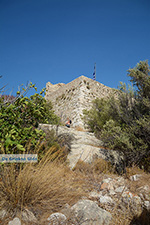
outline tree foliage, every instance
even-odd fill
[[[40,94],[36,93],[27,98],[25,95],[27,90],[33,88],[36,90],[35,84],[30,83],[27,88],[22,88],[22,90],[17,92],[16,97],[2,95],[0,99],[0,153],[12,154],[12,153],[16,154],[20,153],[25,152],[25,146],[30,143],[30,150],[36,145],[37,141],[44,138],[44,134],[43,131],[38,129],[38,123],[44,123],[59,124],[59,118],[53,113],[52,106],[51,102],[47,103],[45,99],[42,95],[45,90],[43,89]]]
[[[125,84],[121,83],[118,94],[117,98],[111,95],[109,99],[95,99],[92,109],[88,111],[84,111],[84,118],[89,128],[100,138],[104,141],[105,145],[109,147],[123,152],[126,158],[126,165],[132,165],[132,162],[145,167],[145,169],[150,170],[150,164],[148,159],[150,158],[150,68],[147,61],[144,61],[137,64],[136,67],[128,70],[128,75],[133,85],[127,88]]]

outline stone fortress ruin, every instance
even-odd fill
[[[69,83],[66,84],[62,83],[54,84],[54,85],[49,82],[46,85],[46,92],[45,99],[52,102],[55,113],[60,117],[62,122],[66,121],[67,117],[71,119],[72,121],[72,127],[79,127],[84,128],[84,123],[82,119],[84,109],[90,109],[92,105],[93,100],[97,98],[99,98],[108,97],[111,93],[115,92],[115,90],[102,84],[97,81],[91,79],[84,76],[80,76],[74,80]]]

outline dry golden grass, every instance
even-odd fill
[[[131,192],[136,193],[134,194],[139,194],[140,190],[138,189],[141,188],[143,185],[143,187],[147,185],[150,185],[150,173],[147,173],[135,166],[134,166],[130,168],[127,168],[127,172],[128,178],[131,176],[136,174],[141,175],[139,179],[136,180],[138,181],[133,181],[135,182],[129,180],[128,185],[129,188]],[[149,192],[149,197],[150,195],[150,190]]]
[[[113,217],[110,225],[131,225],[132,217],[133,219],[133,214],[131,212],[129,206],[126,210],[118,212],[119,211],[111,212],[112,216]]]
[[[90,173],[101,174],[102,177],[102,174],[107,174],[114,173],[114,169],[111,164],[112,163],[108,162],[101,158],[99,158],[95,159],[91,164],[81,161],[77,161],[79,162],[77,163],[74,170],[77,171],[79,171],[87,175],[88,174]]]
[[[95,159],[93,163],[90,164],[79,160],[74,169],[74,172],[78,175],[80,175],[84,183],[84,190],[88,193],[91,191],[99,191],[101,185],[100,185],[102,180],[103,180],[105,176],[109,176],[109,175],[113,176],[114,175],[113,173],[114,169],[113,168],[109,163],[102,159]]]
[[[134,212],[130,207],[130,202],[126,208],[127,209],[121,210],[121,208],[118,212],[117,208],[114,210],[109,210],[112,216],[112,220],[110,224],[111,225],[149,225],[150,223],[150,211],[144,208],[143,209],[141,208],[138,212]]]
[[[128,178],[133,175],[137,174],[141,174],[142,175],[147,174],[143,171],[145,170],[143,170],[138,167],[134,165],[132,167],[126,168],[127,176]]]
[[[59,163],[58,161],[54,161],[50,153],[50,158],[47,152],[47,154],[40,163],[36,164],[27,164],[23,167],[20,167],[18,172],[15,164],[8,165],[4,164],[1,168],[1,177],[2,181],[0,183],[0,197],[1,201],[0,204],[0,208],[6,209],[10,214],[8,215],[15,215],[19,212],[27,208],[31,210],[31,212],[33,208],[35,212],[41,211],[43,212],[48,211],[49,213],[59,211],[61,207],[65,205],[66,203],[71,204],[75,203],[80,197],[85,195],[85,194],[82,188],[82,179],[80,179],[68,168],[64,165]]]
[[[85,129],[79,126],[77,126],[76,125],[75,130],[80,131],[86,132],[85,131]]]

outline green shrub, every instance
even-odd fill
[[[11,154],[17,154],[25,152],[25,147],[29,142],[32,150],[35,146],[38,140],[44,138],[44,131],[37,129],[39,123],[47,123],[56,124],[59,122],[59,118],[55,115],[52,109],[52,104],[49,102],[48,104],[42,95],[44,91],[43,89],[40,94],[36,93],[27,98],[23,96],[22,92],[17,92],[17,96],[12,101],[8,101],[2,96],[0,100],[0,153]],[[36,89],[34,84],[30,83],[29,89],[34,88]],[[23,89],[24,93],[27,89]]]
[[[103,125],[105,124],[107,120],[112,119],[111,111],[112,111],[110,103],[110,99],[98,99],[97,97],[97,99],[93,101],[93,105],[92,109],[88,111],[89,110],[84,110],[83,113],[84,114],[83,118],[87,125],[89,129],[97,135],[99,135],[100,134],[102,129],[103,129]]]
[[[110,95],[109,99],[98,99],[94,101],[92,109],[88,111],[84,111],[84,119],[88,126],[99,138],[103,140],[106,146],[110,148],[116,149],[123,152],[126,158],[126,164],[129,165],[136,164],[143,167],[150,172],[150,162],[148,162],[150,155],[150,68],[147,61],[145,61],[137,64],[135,68],[129,70],[127,75],[131,77],[131,81],[135,89],[134,91],[132,86],[127,87],[122,82],[117,93],[116,97]]]

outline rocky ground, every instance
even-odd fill
[[[129,179],[125,178],[121,176],[113,175],[103,175],[103,180],[99,182],[93,179],[93,190],[89,191],[88,189],[88,196],[84,197],[75,204],[71,206],[67,204],[63,207],[61,211],[50,214],[46,216],[40,220],[30,211],[28,209],[22,213],[22,222],[17,216],[13,220],[7,219],[5,224],[13,225],[30,224],[60,225],[78,225],[82,224],[87,225],[96,225],[111,224],[115,225],[123,224],[146,225],[150,224],[150,185],[146,184],[150,182],[150,176],[143,174],[136,174],[129,177]],[[7,212],[1,209],[0,214],[1,219],[5,216]],[[144,215],[141,214],[144,212]]]
[[[122,162],[123,158],[114,151],[103,148],[103,143],[97,139],[96,139],[94,135],[88,132],[77,130],[73,128],[59,127],[53,127],[53,128],[57,134],[59,136],[63,135],[64,138],[68,137],[71,141],[67,146],[70,150],[68,158],[69,167],[77,174],[81,173],[83,179],[86,195],[82,197],[79,201],[72,205],[65,204],[60,211],[51,214],[48,212],[40,217],[33,212],[27,209],[23,211],[21,216],[22,222],[19,216],[14,218],[8,218],[7,213],[3,208],[0,212],[0,219],[2,224],[15,225],[37,224],[42,225],[60,225],[103,225],[107,224],[114,225],[150,225],[150,175],[145,173],[141,170],[134,168],[130,169],[125,176],[121,176],[108,172],[104,173],[96,172],[95,173],[90,171],[92,160],[96,157],[108,160],[109,159],[113,160],[114,165],[119,165],[123,166]],[[51,129],[51,126],[45,125],[40,125],[42,129]],[[79,167],[77,163],[80,160],[84,161]],[[5,216],[7,219],[4,221]]]

